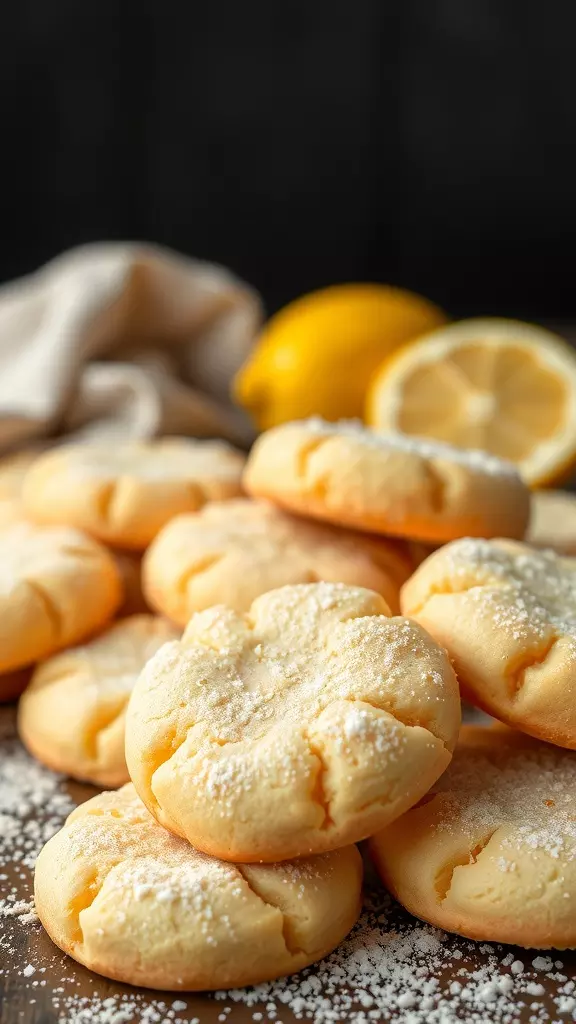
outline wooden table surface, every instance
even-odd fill
[[[368,908],[360,927],[340,951],[339,959],[325,961],[320,969],[313,967],[303,974],[313,981],[314,1006],[307,1011],[318,1024],[343,1020],[345,1011],[334,1007],[335,991],[341,993],[348,983],[349,964],[366,954],[383,986],[390,983],[396,994],[370,999],[355,985],[348,1020],[369,1024],[373,1019],[403,1021],[409,1024],[432,1021],[448,1024],[461,1020],[470,1022],[501,1021],[526,1022],[570,1021],[576,1019],[576,998],[559,993],[571,990],[570,981],[576,978],[576,953],[551,953],[557,965],[548,971],[531,965],[543,952],[476,943],[428,930],[391,902],[374,878],[368,878]],[[298,1017],[278,998],[284,983],[266,987],[265,1000],[248,1007],[244,1001],[207,995],[154,992],[110,982],[81,967],[54,947],[39,923],[23,923],[16,917],[0,917],[0,1021],[4,1024],[53,1024],[57,1022],[117,1024],[141,1019],[152,1024],[198,1020],[202,1024],[224,1021],[239,1024],[261,1020],[292,1024]],[[0,899],[6,899],[15,885],[17,898],[28,902],[32,891],[32,870],[6,862],[0,868]],[[427,1004],[407,983],[395,982],[394,952],[397,948],[400,962],[415,972],[420,963],[420,975],[431,983],[432,995]],[[10,743],[14,749],[14,709],[0,709],[0,776]],[[62,782],[62,787],[76,803],[94,794],[92,787]],[[329,963],[344,965],[344,977],[327,983]],[[510,968],[513,960],[521,961],[527,970],[520,976]],[[451,989],[467,988],[472,996],[450,994]],[[429,943],[443,950],[429,957]],[[421,960],[413,953],[419,942],[423,949]],[[494,998],[499,984],[508,995]],[[442,1012],[429,1009],[441,1002]]]

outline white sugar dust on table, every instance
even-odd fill
[[[150,992],[112,983],[78,966],[52,945],[37,921],[32,896],[32,867],[44,842],[56,832],[75,803],[93,792],[84,787],[71,794],[63,780],[31,760],[12,736],[12,720],[3,712],[4,739],[0,731],[0,993],[0,1020],[12,1023],[24,1017],[47,1024],[122,1024],[133,1021],[163,1024],[271,1022],[287,1024],[300,1019],[325,1024],[347,1021],[354,1024],[393,1020],[405,1024],[471,1024],[528,1022],[534,1024],[576,1020],[576,956],[572,953],[536,951],[476,943],[440,932],[409,917],[377,886],[368,889],[363,917],[348,939],[329,957],[296,976],[250,988],[206,995]]]

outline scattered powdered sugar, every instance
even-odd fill
[[[399,452],[417,455],[424,459],[439,459],[459,464],[477,472],[485,473],[491,476],[502,476],[519,480],[518,471],[512,463],[479,449],[465,449],[427,438],[407,435],[399,433],[385,433],[373,431],[365,427],[357,420],[342,420],[335,423],[330,423],[318,417],[313,417],[296,425],[306,427],[320,435],[343,437],[358,441],[363,445],[386,452]]]
[[[536,1024],[576,1019],[576,982],[571,979],[573,955],[522,951],[489,944],[478,944],[440,932],[413,919],[398,908],[375,882],[358,925],[334,953],[297,975],[254,987],[215,993],[215,1000],[209,995],[154,993],[111,983],[77,966],[50,944],[39,927],[33,927],[29,869],[42,843],[62,824],[73,804],[62,788],[62,780],[35,764],[10,737],[3,742],[0,766],[0,805],[15,828],[0,829],[0,891],[11,890],[0,905],[0,984],[5,974],[16,980],[23,997],[41,1013],[64,1024],[205,1024],[243,1021],[288,1023],[295,1018],[317,1024],[368,1024],[392,1019],[400,1024],[487,1024],[515,1024],[521,1020]],[[125,881],[134,887],[136,900],[173,900],[175,893],[174,881],[153,877],[139,865],[129,868]],[[310,883],[311,868],[305,860],[281,868],[292,884]],[[130,804],[126,799],[125,816],[130,818]],[[27,933],[25,946],[21,941],[23,929]],[[134,822],[142,817],[134,812]]]
[[[62,778],[46,770],[31,758],[13,736],[0,736],[0,922],[0,950],[3,946],[1,938],[10,923],[17,923],[21,926],[30,926],[38,922],[34,901],[29,889],[30,872],[43,845],[60,828],[65,817],[74,808],[74,803],[64,791]]]
[[[534,958],[532,962],[532,965],[535,970],[540,971],[548,972],[552,970],[554,963],[551,957],[547,956],[543,956],[539,955]]]
[[[22,924],[29,924],[36,923],[39,919],[35,909],[34,900],[18,899],[16,887],[14,887],[15,891],[9,893],[5,899],[0,899],[0,918],[16,918]]]
[[[463,1020],[472,1024],[486,1024],[487,1020],[509,1024],[521,1018],[535,1024],[550,1021],[552,1012],[566,1013],[576,1009],[575,983],[557,972],[564,963],[540,957],[534,970],[528,969],[500,946],[480,945],[454,937],[415,921],[407,921],[384,894],[372,893],[358,925],[336,951],[318,964],[295,977],[257,986],[253,989],[215,993],[218,1000],[255,1006],[265,1004],[266,1014],[254,1013],[253,1020],[280,1019],[284,1008],[297,1018],[320,1024],[347,1021],[359,1024],[393,1019],[404,1024],[454,1024]],[[545,959],[551,965],[546,977],[558,983],[555,996],[545,998],[545,989],[535,974],[546,969],[539,963]]]
[[[475,943],[448,935],[405,916],[382,891],[372,891],[367,897],[364,913],[348,938],[331,955],[297,975],[248,988],[220,991],[211,996],[157,994],[117,986],[117,991],[94,974],[80,986],[73,965],[62,956],[50,961],[32,958],[12,971],[19,973],[33,1002],[48,966],[52,983],[50,1002],[60,1024],[121,1024],[138,1020],[151,1024],[208,1024],[216,1018],[213,998],[221,1009],[218,1021],[286,1022],[294,1018],[317,1024],[368,1024],[392,1019],[400,1024],[488,1024],[513,1024],[521,1020],[536,1024],[575,1019],[576,1007],[576,983],[563,972],[566,953],[561,960],[538,955],[525,964],[502,946]]]
[[[61,826],[63,820],[74,808],[74,803],[64,790],[62,777],[48,771],[30,757],[16,740],[9,738],[3,740],[0,761],[0,867],[8,863],[19,863],[29,868],[33,868],[37,856],[44,844]]]

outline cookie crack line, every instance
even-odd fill
[[[451,754],[452,752],[444,739],[433,731],[430,727],[430,721],[426,721],[423,715],[418,721],[414,717],[410,718],[409,714],[405,711],[401,713],[392,700],[388,700],[379,704],[365,697],[360,697],[354,698],[348,697],[342,699],[347,703],[352,705],[359,704],[363,704],[377,711],[382,711],[388,714],[400,725],[407,729],[419,728],[424,730],[428,733],[443,746],[446,751]]]
[[[109,526],[112,522],[112,508],[117,488],[117,480],[112,480],[103,484],[99,490],[96,499],[96,508],[98,517],[105,526]]]
[[[310,459],[315,452],[328,443],[332,439],[329,437],[316,437],[310,439],[304,443],[297,453],[297,471],[299,477],[305,480],[308,471]]]
[[[193,511],[199,511],[212,500],[212,496],[209,483],[201,479],[196,481],[188,481],[187,486],[188,491],[194,504]]]
[[[309,747],[310,753],[319,761],[319,768],[310,795],[313,802],[319,805],[324,813],[324,819],[319,828],[322,832],[337,826],[331,814],[331,801],[327,794],[324,780],[329,771],[329,765],[326,760],[320,744],[307,733],[303,733],[304,737]],[[391,711],[389,707],[382,707],[370,701],[360,698],[354,699],[345,697],[344,702],[351,706],[358,705],[368,707],[376,711],[382,711],[389,715],[404,729],[423,729],[439,742],[447,753],[452,754],[445,741],[434,733],[425,725],[418,723],[413,724],[404,721]],[[392,798],[388,794],[372,800],[356,808],[357,813],[363,812],[373,807],[386,806]]]
[[[129,816],[125,815],[119,808],[111,808],[105,810],[101,808],[95,809],[90,808],[86,813],[86,816],[95,817],[111,817],[115,819],[131,821],[130,820]]]
[[[88,756],[95,762],[99,762],[101,752],[99,748],[101,739],[104,732],[112,726],[122,715],[125,712],[129,697],[127,693],[120,701],[106,711],[101,713],[94,722],[91,723],[85,734],[85,749]]]
[[[207,572],[226,557],[222,552],[214,555],[208,555],[198,561],[183,572],[176,582],[176,589],[181,596],[185,596],[191,580]]]
[[[73,941],[75,945],[82,945],[84,942],[84,935],[80,919],[81,913],[91,907],[99,894],[105,882],[108,872],[102,877],[97,869],[86,883],[81,893],[75,898],[69,902],[68,909],[74,923],[74,936]],[[109,870],[110,872],[115,865],[111,863]]]
[[[290,956],[297,957],[303,955],[309,956],[308,951],[294,943],[293,938],[293,922],[289,915],[285,913],[279,905],[271,900],[269,895],[265,896],[259,891],[257,884],[253,878],[249,878],[245,870],[239,865],[234,865],[236,869],[253,895],[265,905],[279,912],[282,918],[282,934],[284,943],[287,951]]]
[[[311,753],[318,762],[318,769],[310,795],[311,799],[321,808],[324,814],[324,819],[319,827],[321,831],[326,831],[334,826],[334,821],[331,815],[330,806],[330,800],[326,792],[324,781],[329,769],[328,765],[318,744],[308,735],[304,734]]]
[[[153,786],[155,774],[175,756],[182,745],[185,743],[189,733],[198,723],[192,723],[186,727],[181,738],[177,740],[180,731],[175,727],[167,734],[166,739],[161,748],[155,752],[155,756],[148,761],[147,782],[150,795],[157,810],[161,810],[161,805],[155,795]]]
[[[426,467],[430,489],[429,497],[431,509],[435,514],[439,515],[443,513],[447,504],[446,499],[447,483],[438,467],[433,462],[427,462]]]
[[[297,457],[297,475],[299,480],[307,486],[307,490],[311,490],[315,497],[321,498],[325,496],[327,489],[327,483],[326,479],[319,479],[312,484],[308,479],[308,474],[311,456],[321,448],[332,440],[330,437],[317,437],[306,442],[299,451]]]
[[[27,584],[30,589],[35,594],[41,605],[50,624],[54,639],[58,641],[63,637],[63,622],[61,612],[52,596],[41,583],[36,580],[27,579]]]
[[[439,583],[434,583],[429,586],[427,593],[421,602],[408,608],[403,609],[403,614],[409,618],[416,618],[420,615],[427,605],[434,597],[467,595],[475,592],[479,592],[486,588],[490,588],[490,590],[503,591],[511,587],[505,582],[494,581],[478,583],[472,583],[458,587],[454,586],[455,580],[446,579]],[[409,586],[411,582],[409,579],[402,589]]]
[[[539,652],[530,651],[505,672],[505,678],[508,685],[510,698],[514,701],[520,697],[526,683],[526,674],[528,670],[539,665],[543,665],[560,638],[553,634],[545,645]]]
[[[462,853],[455,856],[448,861],[436,874],[434,882],[434,886],[438,900],[441,903],[447,899],[451,889],[455,872],[458,867],[472,866],[476,863],[479,856],[486,847],[493,836],[501,826],[499,825],[490,830],[475,846]]]
[[[85,547],[78,545],[70,544],[62,546],[61,550],[63,554],[80,561],[101,560],[101,549]]]

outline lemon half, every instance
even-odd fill
[[[367,396],[366,420],[372,427],[439,439],[462,447],[482,449],[514,462],[530,486],[549,486],[566,476],[576,464],[576,354],[560,337],[541,328],[517,321],[500,319],[472,319],[454,323],[418,339],[384,362],[374,377]]]

